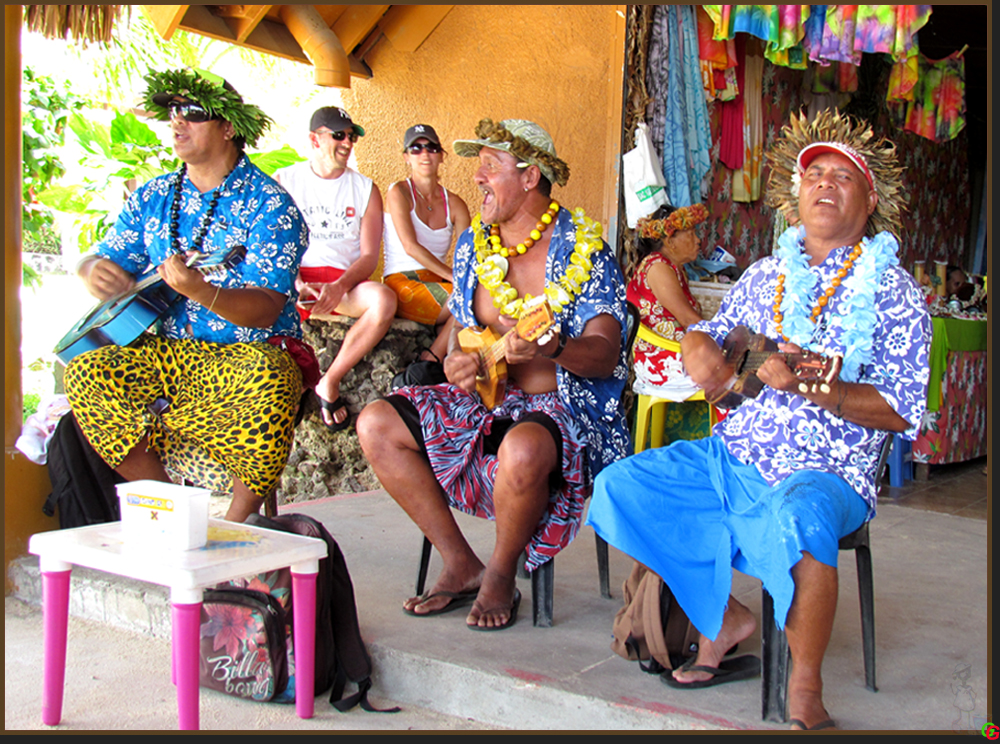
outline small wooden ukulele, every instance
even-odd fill
[[[489,327],[483,329],[465,328],[459,331],[458,339],[463,352],[479,354],[480,360],[480,372],[476,380],[476,388],[485,406],[492,410],[504,396],[507,373],[505,354],[505,339],[513,333],[527,341],[534,341],[541,337],[554,323],[554,315],[547,301],[539,296],[536,301],[526,306],[515,327],[500,337]]]
[[[754,334],[746,326],[737,326],[727,336],[723,344],[726,365],[732,370],[733,374],[728,384],[720,389],[711,393],[706,390],[706,400],[722,408],[735,408],[748,398],[756,398],[765,385],[755,374],[766,360],[776,354],[782,355],[791,370],[800,380],[799,388],[801,392],[821,390],[825,393],[830,391],[830,384],[839,374],[843,359],[838,355],[827,357],[813,352],[789,353],[781,352],[776,342],[761,334]]]
[[[120,295],[109,299],[92,308],[60,341],[54,349],[56,356],[63,364],[67,364],[78,354],[108,345],[127,346],[136,340],[168,311],[182,297],[162,281],[155,268],[139,279],[131,289]],[[246,247],[240,245],[208,254],[196,253],[188,258],[186,266],[207,276],[227,272],[245,259]]]

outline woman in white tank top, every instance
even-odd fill
[[[465,201],[439,184],[438,173],[444,158],[444,152],[435,130],[429,125],[418,124],[409,128],[404,135],[404,158],[410,170],[411,177],[390,186],[387,196],[387,208],[384,214],[384,253],[383,282],[395,292],[398,298],[397,316],[437,327],[440,332],[429,353],[439,361],[445,356],[451,317],[446,306],[452,287],[452,270],[444,261],[454,239],[470,225],[471,218]]]

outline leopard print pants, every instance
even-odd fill
[[[263,498],[276,486],[287,460],[293,438],[294,420],[301,392],[301,371],[288,353],[268,343],[219,344],[194,340],[168,339],[149,335],[130,347],[107,346],[79,355],[67,367],[64,378],[66,394],[85,437],[107,463],[115,468],[145,436],[166,469],[201,487],[228,491],[233,476],[239,478],[256,495]]]

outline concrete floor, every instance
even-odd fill
[[[787,725],[761,722],[759,678],[697,691],[676,691],[609,651],[611,622],[621,603],[620,588],[632,561],[611,549],[612,601],[599,597],[593,532],[587,527],[555,562],[555,626],[549,629],[531,627],[530,581],[520,582],[524,599],[517,625],[500,633],[469,633],[461,611],[429,619],[403,615],[399,604],[413,592],[421,534],[383,491],[290,505],[287,510],[310,514],[324,522],[343,549],[353,578],[362,630],[375,662],[374,702],[404,706],[401,714],[335,713],[320,697],[315,719],[300,722],[290,707],[248,703],[207,691],[202,694],[202,726],[218,730],[438,730],[461,729],[575,730],[783,730]],[[988,719],[988,491],[984,460],[933,469],[929,482],[907,482],[903,488],[884,486],[878,514],[871,528],[876,591],[877,694],[864,688],[855,562],[842,553],[839,610],[824,668],[827,707],[843,729],[970,732]],[[74,573],[74,615],[70,624],[69,659],[62,729],[170,729],[176,725],[175,697],[170,681],[166,591],[147,585],[133,587],[79,570]],[[8,599],[5,608],[5,728],[40,729],[41,647],[37,562],[27,558],[17,568],[18,600]],[[459,515],[476,551],[486,555],[492,546],[492,524]],[[733,585],[738,598],[759,614],[760,583],[737,573]],[[757,633],[739,651],[759,654]],[[429,575],[433,579],[440,564],[435,556]],[[139,600],[122,599],[130,590]]]

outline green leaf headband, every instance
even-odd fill
[[[234,134],[245,141],[250,147],[254,147],[261,135],[274,121],[258,107],[245,103],[240,95],[223,79],[207,71],[185,69],[163,72],[151,72],[144,77],[148,87],[143,95],[143,106],[155,114],[157,119],[169,120],[168,104],[175,97],[182,97],[198,103],[213,117],[227,121],[233,126]]]

